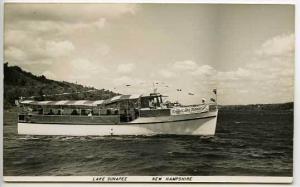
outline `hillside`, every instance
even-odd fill
[[[9,66],[7,62],[4,65],[4,108],[6,109],[14,106],[15,100],[22,96],[23,97],[38,96],[34,98],[37,100],[52,100],[75,99],[73,100],[81,99],[94,100],[107,99],[114,96],[118,94],[108,90],[103,89],[99,90],[95,88],[67,82],[63,81],[56,81],[48,79],[44,76],[37,76],[23,70],[17,66]],[[50,96],[45,97],[44,95],[62,94],[60,93],[75,93],[62,95]],[[74,92],[82,92],[80,93],[76,93]]]

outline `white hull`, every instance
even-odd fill
[[[18,134],[37,135],[55,135],[78,136],[97,136],[120,135],[152,135],[165,134],[188,135],[200,135],[211,136],[215,134],[217,119],[217,111],[209,112],[209,114],[199,115],[197,117],[193,116],[193,118],[182,117],[172,118],[167,119],[159,118],[139,118],[135,120],[130,123],[122,124],[104,124],[99,125],[93,124],[94,125],[78,124],[52,124],[30,123],[18,123]]]

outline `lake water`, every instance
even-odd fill
[[[17,118],[15,113],[4,112],[4,176],[68,176],[129,175],[162,175],[225,176],[292,176],[293,162],[293,111],[224,111],[220,110],[218,120],[216,135],[212,137],[182,136],[154,136],[150,137],[138,136],[84,137],[52,136],[29,136],[17,134]]]

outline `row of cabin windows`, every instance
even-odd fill
[[[36,113],[42,115],[81,115],[85,116],[104,115],[117,115],[127,113],[127,111],[114,109],[44,109],[44,110],[40,108],[41,109],[36,109],[32,110],[32,113]]]
[[[130,110],[134,110],[138,108],[139,102],[138,100],[134,100],[130,102],[126,101],[125,101],[109,105],[110,109],[76,109],[72,108],[56,109],[47,108],[33,107],[34,108],[26,107],[23,108],[27,108],[23,111],[28,111],[30,112],[39,114],[43,115],[118,115],[118,114],[122,115],[126,115]],[[162,102],[162,98],[160,97],[145,97],[140,100],[140,107],[143,108],[153,108],[160,107]],[[114,108],[121,108],[119,109],[112,109]]]

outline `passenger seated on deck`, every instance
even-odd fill
[[[154,108],[158,107],[158,103],[156,99],[154,99],[153,102]]]
[[[85,109],[81,110],[81,115],[87,116],[88,115],[87,110],[83,110]]]
[[[134,115],[135,119],[139,117],[139,111],[136,107],[134,110]]]
[[[88,116],[92,116],[92,112],[90,111],[88,114]]]
[[[78,115],[78,114],[77,110],[73,110],[71,114],[72,115]]]
[[[166,109],[167,107],[167,105],[163,103],[160,104],[162,105],[160,105],[162,109]]]
[[[51,108],[48,114],[49,115],[54,115],[54,113],[52,109]]]
[[[38,114],[43,114],[43,109],[38,109]]]
[[[149,100],[149,106],[150,108],[154,108],[154,105],[153,100]]]

